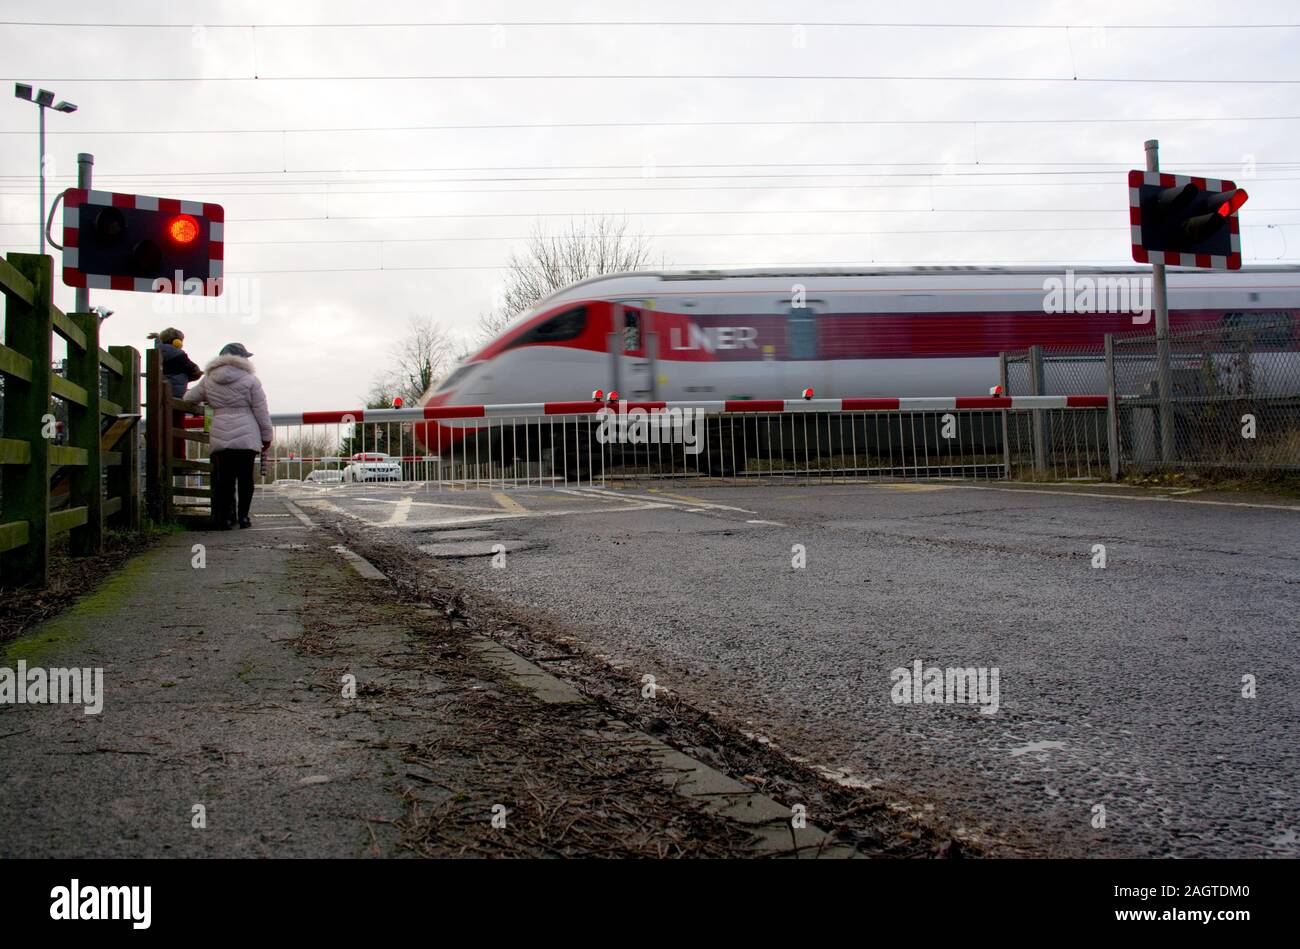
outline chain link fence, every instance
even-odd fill
[[[1033,347],[1027,352],[1003,354],[1003,384],[1007,395],[1060,395],[1091,392],[1113,392],[1117,401],[1116,437],[1118,462],[1122,469],[1144,471],[1167,468],[1300,472],[1300,348],[1295,317],[1287,312],[1225,314],[1223,321],[1171,331],[1168,337],[1168,399],[1161,399],[1159,346],[1153,331],[1112,335],[1110,357],[1104,347]],[[1062,434],[1050,430],[1045,434],[1050,447]]]

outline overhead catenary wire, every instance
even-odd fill
[[[957,171],[961,167],[995,167],[998,163],[960,162],[921,163],[935,170],[921,171],[721,173],[709,174],[658,174],[658,168],[831,167],[902,167],[914,164],[903,160],[877,163],[805,163],[795,162],[765,165],[727,164],[648,164],[545,166],[514,166],[541,170],[592,169],[600,170],[643,169],[638,175],[569,175],[553,176],[525,175],[446,177],[407,180],[424,182],[474,183],[553,181],[702,180],[766,179],[783,178],[931,178],[1058,177],[1106,174],[1127,169],[1129,164],[1118,162],[1072,162],[1023,164],[1091,165],[1097,168],[1003,171]],[[509,170],[511,166],[499,166],[476,169],[472,167],[427,166],[421,167],[318,169],[278,169],[170,172],[114,172],[113,178],[147,178],[210,179],[215,176],[265,175],[284,181],[288,175],[317,174],[392,174],[468,170],[496,171]],[[1240,169],[1244,163],[1239,159],[1235,161],[1182,163],[1201,169]],[[1299,160],[1254,162],[1255,167],[1300,168]],[[0,181],[33,181],[35,174],[0,175]],[[324,179],[323,183],[367,183],[340,179]],[[1170,166],[1169,173],[1195,173]],[[394,183],[394,179],[378,179],[373,183]]]
[[[794,209],[671,209],[621,210],[615,213],[624,216],[743,216],[789,214],[808,215],[831,214],[1037,214],[1086,214],[1128,215],[1128,208],[834,208],[817,209],[805,207]],[[416,214],[333,215],[255,217],[249,218],[227,217],[226,223],[354,221],[388,221],[430,219],[557,218],[580,219],[591,216],[591,212],[582,210],[548,211],[534,211],[516,212],[463,212]],[[1254,208],[1251,214],[1295,212],[1300,211],[1300,207]],[[2,226],[28,226],[28,221],[0,221]]]
[[[196,135],[200,134],[241,135],[327,134],[346,132],[517,130],[681,127],[686,128],[711,127],[881,126],[952,125],[1040,125],[1151,124],[1300,121],[1300,115],[1281,114],[1256,116],[1124,117],[923,119],[769,119],[741,120],[668,120],[581,122],[471,123],[403,125],[256,128],[102,129],[48,129],[46,135]],[[23,129],[0,129],[0,135],[28,135],[31,131]]]
[[[948,228],[886,229],[863,231],[770,231],[674,232],[646,235],[657,240],[794,237],[805,239],[844,237],[866,237],[908,235],[984,234],[1073,232],[1114,233],[1115,227],[1087,226],[1045,226],[1009,228]],[[506,235],[445,235],[416,237],[302,238],[262,240],[227,240],[225,246],[349,245],[521,241],[531,240],[535,235],[524,234]],[[1300,225],[1298,220],[1268,224],[1241,224],[1242,229],[1272,230]],[[547,240],[580,242],[587,239],[584,235],[550,235]],[[23,243],[11,244],[5,246],[36,246]]]
[[[988,182],[944,185],[927,183],[875,184],[849,183],[802,185],[796,184],[659,186],[637,187],[620,186],[610,187],[492,188],[406,188],[399,190],[287,190],[269,183],[263,186],[277,190],[247,191],[232,191],[219,187],[203,186],[203,196],[228,198],[234,197],[285,198],[305,197],[447,195],[470,194],[504,195],[589,193],[601,194],[745,191],[779,192],[788,191],[882,190],[890,191],[919,190],[957,191],[973,188],[1048,188],[1076,187],[1113,189],[1113,182],[1020,182],[992,183]],[[1300,177],[1287,176],[1251,179],[1249,183],[1252,189],[1264,183],[1300,181]],[[31,199],[30,190],[0,186],[0,196]],[[114,190],[106,187],[99,190]]]
[[[353,74],[300,74],[266,75],[257,72],[249,75],[201,76],[35,76],[30,79],[44,83],[128,83],[132,84],[230,82],[272,83],[277,82],[472,82],[661,81],[904,82],[1120,84],[1141,85],[1300,85],[1300,78],[1226,77],[1111,77],[1070,75],[1050,76],[965,75],[813,74],[781,73],[535,73]],[[22,81],[21,77],[9,76],[2,81]]]
[[[1209,30],[1298,29],[1300,23],[1245,23],[1235,22],[1216,24],[1166,22],[1145,24],[1087,23],[1019,23],[825,20],[628,20],[448,20],[399,21],[269,22],[236,22],[203,24],[204,29],[320,29],[459,27],[493,28],[500,27],[709,27],[862,28],[1032,30],[1098,29],[1119,30]],[[193,23],[150,21],[92,21],[0,20],[0,26],[142,29],[194,29]]]

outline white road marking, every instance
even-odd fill
[[[367,560],[346,547],[342,545],[335,545],[330,548],[337,552],[346,559],[360,577],[367,580],[387,580],[387,576]]]
[[[740,513],[754,514],[758,512],[738,507],[718,504],[699,499],[662,493],[652,495],[632,494],[592,488],[582,489],[555,489],[561,492],[581,497],[589,497],[594,496],[623,501],[651,502],[662,506],[695,511],[712,510],[722,510]]]
[[[525,513],[527,510],[524,506],[514,499],[510,497],[504,492],[494,492],[492,496],[503,510],[514,513]]]
[[[672,508],[672,506],[658,502],[624,504],[616,507],[604,507],[557,510],[522,510],[518,513],[473,507],[467,509],[486,512],[473,515],[463,515],[412,521],[408,518],[400,523],[394,523],[392,516],[385,520],[372,519],[327,500],[302,502],[316,508],[340,514],[374,527],[395,527],[402,529],[455,526],[532,517],[548,517],[608,513],[613,512],[620,513],[643,510]],[[413,501],[412,506],[420,506],[421,502]],[[451,507],[464,507],[468,506],[445,505]],[[444,505],[423,505],[440,507]]]
[[[394,498],[376,498],[353,496],[347,500],[369,503],[397,504],[404,504],[460,510],[482,511],[491,512],[498,509],[490,506],[446,503],[423,501],[408,497]]]
[[[1107,500],[1125,500],[1203,505],[1289,511],[1295,513],[1300,513],[1300,505],[1283,505],[1248,502],[1238,502],[1188,498],[1165,495],[1141,495],[1101,494],[1078,491],[1065,491],[1049,489],[1017,488],[965,485],[969,489],[998,491],[1016,493],[1028,493],[1055,496],[1071,496]]]
[[[284,503],[287,510],[306,528],[313,528],[315,525],[305,513],[296,505],[292,502],[286,500]]]
[[[384,526],[403,526],[408,520],[413,499],[408,496],[402,498],[397,501],[389,518],[384,522]]]
[[[692,504],[696,508],[722,510],[753,514],[757,512],[739,507],[714,503],[701,498],[691,496],[659,491],[658,489],[650,489],[656,497],[665,497]]]

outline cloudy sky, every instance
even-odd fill
[[[1252,194],[1242,217],[1246,262],[1300,262],[1300,13],[1293,2],[945,2],[937,3],[795,2],[352,2],[6,2],[0,2],[0,67],[6,83],[32,81],[79,105],[79,112],[48,115],[51,194],[75,183],[77,152],[94,153],[96,188],[216,202],[225,205],[228,296],[210,312],[164,313],[149,295],[99,291],[91,299],[116,311],[105,325],[106,342],[144,346],[147,331],[178,324],[200,363],[231,339],[252,349],[276,410],[348,408],[358,403],[411,316],[432,316],[467,337],[502,279],[502,264],[537,224],[553,227],[583,215],[616,214],[651,237],[656,256],[675,267],[893,263],[1130,263],[1124,171],[1143,166],[1143,140],[1159,138],[1163,169],[1233,178]],[[0,249],[33,253],[36,240],[36,109],[10,97],[0,113]],[[56,302],[70,310],[73,291],[59,285]]]

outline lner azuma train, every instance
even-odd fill
[[[824,398],[984,395],[998,382],[998,354],[1040,346],[1100,347],[1106,333],[1153,331],[1149,267],[1060,268],[940,267],[639,272],[593,277],[551,294],[459,366],[422,400],[425,404],[445,406],[581,400],[600,387],[634,401],[790,399],[808,387]],[[1286,326],[1284,348],[1295,346],[1295,315],[1300,313],[1300,272],[1295,268],[1262,266],[1233,271],[1168,270],[1170,331],[1199,324]],[[455,443],[484,434],[483,419],[431,422],[419,435],[430,450],[447,451]],[[511,439],[502,439],[496,457],[508,462]],[[1104,391],[1104,377],[1098,365],[1094,392]]]

